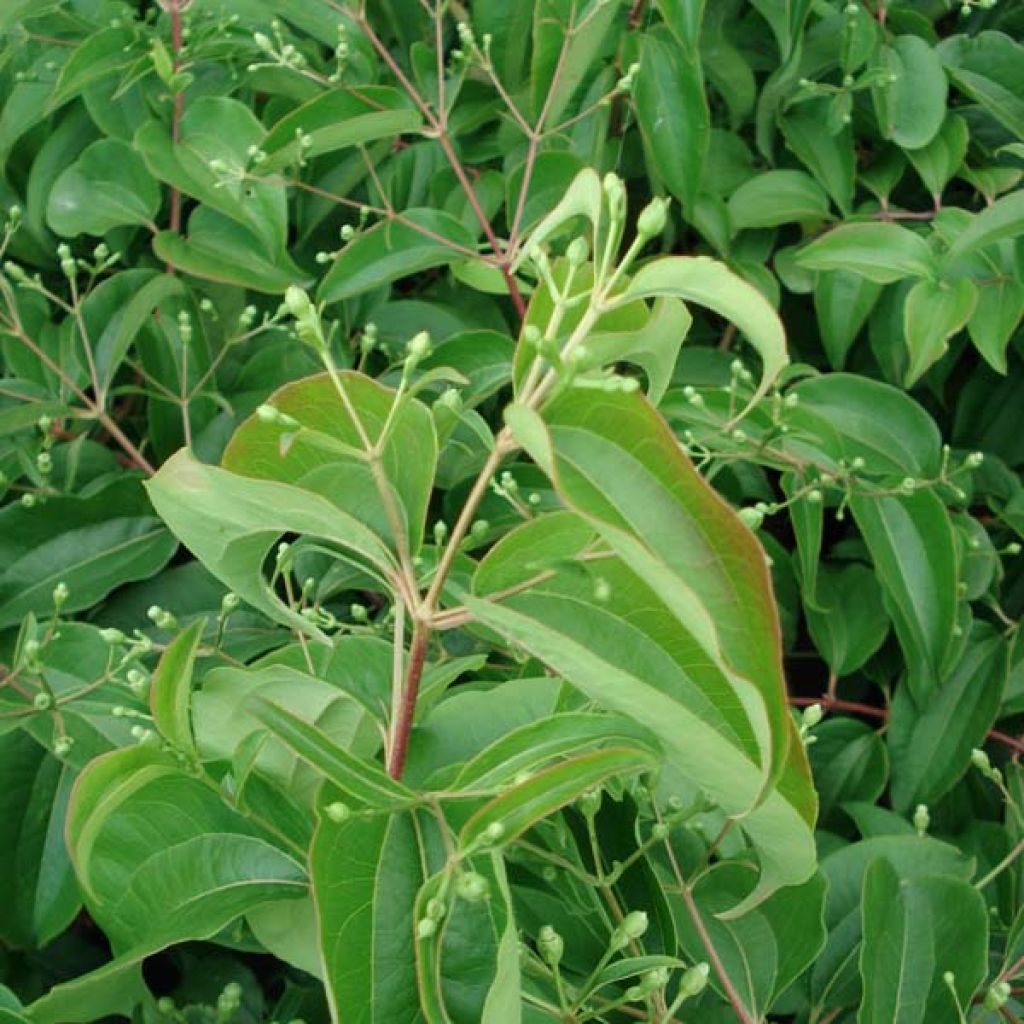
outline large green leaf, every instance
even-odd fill
[[[688,51],[667,28],[645,33],[642,41],[639,72],[633,93],[637,118],[649,159],[657,175],[680,200],[687,211],[691,210],[701,187],[710,131],[710,115],[699,58],[695,49]]]
[[[823,346],[833,369],[840,370],[844,367],[848,352],[865,324],[881,293],[882,286],[859,274],[846,270],[834,270],[818,272],[814,287],[814,305]]]
[[[223,801],[214,787],[186,773],[166,756],[145,746],[116,751],[92,763],[75,783],[68,820],[68,844],[87,905],[112,942],[116,955],[152,952],[176,941],[210,937],[250,908],[269,901],[303,896],[307,892],[303,868]]]
[[[245,476],[288,483],[329,500],[374,531],[392,550],[407,549],[414,555],[421,547],[428,502],[431,494],[438,454],[436,434],[431,414],[421,402],[406,398],[391,415],[397,394],[362,374],[342,373],[339,378],[348,400],[344,403],[329,375],[323,374],[286,385],[271,396],[268,402],[298,424],[264,423],[255,415],[242,424],[225,450],[224,468]],[[379,475],[375,477],[364,443],[379,447]],[[395,506],[400,523],[393,524],[388,505]]]
[[[311,854],[311,873],[319,926],[327,995],[333,1018],[351,1024],[421,1024],[424,1019],[420,1009],[416,971],[414,911],[417,893],[424,880],[424,862],[418,821],[413,811],[368,817],[354,815],[339,823],[323,818],[316,833]]]
[[[907,296],[904,312],[905,335],[910,357],[905,379],[906,386],[910,388],[918,381],[922,374],[943,356],[947,350],[949,339],[966,325],[974,311],[978,298],[978,289],[970,278],[959,278],[952,281],[935,282],[923,280],[914,285]]]
[[[953,983],[960,1006],[967,1006],[987,973],[988,915],[983,899],[976,889],[960,879],[939,876],[906,880],[883,858],[873,862],[866,873],[862,909],[864,940],[859,961],[865,993],[857,1018],[859,1024],[952,1024],[963,1019],[944,978],[946,971],[953,973]]]
[[[874,87],[872,92],[879,128],[884,137],[892,140],[905,149],[918,149],[930,143],[941,127],[946,114],[948,81],[939,56],[927,41],[915,35],[901,35],[880,49],[880,67],[883,74],[888,75],[888,80]]]
[[[976,622],[963,655],[936,692],[923,707],[918,707],[906,688],[898,686],[893,700],[887,737],[892,764],[893,780],[891,797],[893,808],[905,814],[918,803],[935,804],[969,768],[972,749],[981,747],[998,713],[1009,672],[1009,646],[1003,636],[986,624]]]
[[[17,624],[29,611],[44,615],[52,610],[52,593],[57,583],[64,582],[70,590],[65,609],[72,612],[92,606],[117,586],[154,575],[168,562],[178,545],[154,514],[137,479],[122,479],[86,497],[60,495],[49,497],[45,504],[31,508],[13,503],[0,511],[0,628]]]
[[[460,221],[448,213],[431,209],[413,209],[403,212],[401,220],[387,220],[360,234],[345,246],[322,281],[317,294],[323,302],[341,301],[424,270],[445,265],[476,251],[475,238]]]
[[[741,185],[729,198],[728,209],[733,230],[774,227],[784,224],[807,220],[821,221],[829,217],[828,199],[822,187],[805,172],[792,170],[774,170],[757,175]]]
[[[913,697],[922,707],[943,678],[944,663],[953,641],[957,618],[957,553],[951,525],[943,502],[930,490],[921,490],[909,496],[854,496],[849,505],[871,554],[889,612],[907,663],[907,684]]]
[[[1007,129],[1019,138],[1024,138],[1024,48],[1018,38],[999,31],[985,31],[975,34],[957,34],[946,39],[938,46],[937,51],[955,85]]]
[[[919,235],[897,223],[844,223],[803,248],[798,257],[798,263],[812,270],[845,271],[856,273],[878,284],[888,284],[908,276],[930,276],[935,268],[935,260],[928,243]]]
[[[317,631],[308,620],[287,606],[274,592],[263,572],[263,560],[284,534],[302,533],[339,546],[339,553],[386,576],[395,570],[394,560],[381,539],[358,520],[323,497],[290,484],[248,478],[200,463],[185,449],[170,459],[147,485],[152,504],[177,537],[200,559],[209,571],[244,600],[276,621],[315,635]]]
[[[73,773],[25,732],[15,731],[0,735],[0,773],[5,781],[0,794],[0,819],[3,823],[3,841],[0,845],[0,901],[5,909],[0,922],[0,938],[9,946],[22,949],[41,948],[65,929],[80,909],[79,892],[63,840],[63,827]]]
[[[277,121],[267,134],[261,146],[268,158],[259,164],[259,171],[278,171],[297,161],[299,157],[310,158],[341,149],[412,131],[421,126],[422,118],[405,93],[391,87],[362,85],[358,89],[336,88],[316,97]],[[311,144],[301,148],[297,137],[299,133],[311,139]]]
[[[47,205],[47,221],[55,232],[69,237],[84,233],[101,236],[116,227],[124,225],[153,226],[161,200],[160,189],[135,151],[125,143],[115,139],[104,139],[89,146],[72,166],[65,170],[53,185]]]
[[[645,724],[661,742],[668,760],[710,792],[729,814],[739,815],[762,859],[762,881],[750,900],[762,899],[778,885],[805,880],[813,866],[808,827],[815,813],[802,748],[794,744],[778,659],[778,623],[762,555],[753,538],[696,473],[653,408],[637,395],[596,395],[569,394],[550,409],[548,425],[516,407],[508,415],[514,434],[551,478],[564,501],[593,526],[619,558],[595,562],[595,570],[609,584],[612,596],[607,608],[587,603],[577,574],[558,578],[526,595],[488,602],[469,599],[474,614],[554,667],[588,696]]]
[[[733,273],[723,264],[705,257],[667,257],[646,263],[636,274],[618,301],[624,302],[639,298],[673,297],[705,306],[736,325],[758,353],[762,361],[762,378],[755,397],[762,395],[769,388],[788,361],[784,329],[776,311],[758,290]]]
[[[999,199],[974,217],[965,229],[954,239],[945,256],[945,263],[949,265],[969,254],[994,244],[1002,239],[1018,237],[1024,232],[1024,191],[1017,191]]]

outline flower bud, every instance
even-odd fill
[[[701,993],[708,984],[710,971],[708,963],[700,963],[689,969],[684,973],[680,981],[677,997],[681,996],[685,999],[693,998]]]
[[[915,829],[919,836],[924,836],[927,832],[931,822],[929,808],[924,804],[918,804],[914,811],[912,821]]]
[[[626,193],[623,180],[610,171],[603,179],[603,189],[608,205],[610,215],[613,221],[622,221],[625,212],[626,202]]]
[[[417,938],[421,940],[425,940],[434,936],[437,932],[438,924],[435,920],[429,917],[424,917],[417,922],[416,931]]]
[[[571,266],[579,266],[585,263],[589,255],[589,246],[587,240],[582,236],[577,236],[568,246],[566,252],[566,257]]]
[[[442,920],[447,912],[447,906],[442,900],[435,898],[428,900],[425,910],[427,918],[436,921]]]
[[[55,587],[52,594],[52,598],[55,608],[59,610],[67,601],[70,592],[68,586],[63,582],[59,582]]]
[[[600,809],[603,795],[601,788],[593,788],[583,793],[579,800],[579,805],[581,813],[586,817],[592,819],[596,816]]]
[[[557,931],[550,925],[544,925],[538,933],[537,946],[538,952],[542,960],[550,967],[555,967],[561,962],[564,952],[564,941]]]
[[[406,351],[408,360],[412,363],[417,363],[426,357],[430,351],[430,337],[429,333],[425,331],[421,331],[414,336],[408,343]]]
[[[63,758],[69,756],[74,744],[74,739],[67,735],[61,735],[55,739],[53,751],[58,758]]]
[[[821,703],[816,703],[805,708],[802,715],[802,724],[807,728],[814,728],[822,721],[824,714]]]
[[[41,691],[34,696],[33,705],[36,710],[41,712],[49,710],[53,704],[52,696],[47,691]]]
[[[965,466],[970,469],[975,469],[981,466],[984,461],[984,454],[979,451],[975,451],[966,456],[964,463]]]
[[[336,824],[341,824],[351,816],[351,810],[344,802],[337,801],[329,804],[324,807],[324,813],[329,820]]]
[[[121,630],[114,628],[106,628],[100,630],[100,636],[105,643],[112,646],[125,643],[127,638]]]
[[[738,510],[737,515],[746,526],[753,531],[758,530],[763,523],[764,517],[764,513],[755,507],[748,506]]]
[[[461,899],[471,903],[481,902],[487,899],[490,893],[490,887],[486,878],[477,872],[467,871],[458,875],[455,884],[456,895]]]
[[[662,198],[654,198],[639,214],[636,225],[638,235],[646,239],[657,237],[664,231],[667,221],[667,212],[670,200]]]
[[[484,838],[490,843],[498,843],[506,834],[506,826],[500,821],[490,822],[484,832]]]
[[[235,593],[230,591],[223,596],[221,603],[221,615],[226,616],[238,608],[240,603],[240,597]]]
[[[631,911],[613,931],[610,940],[610,947],[616,951],[626,947],[629,943],[642,937],[648,929],[649,924],[648,915],[642,911]]]

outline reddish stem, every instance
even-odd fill
[[[388,756],[388,771],[392,778],[400,779],[404,771],[409,742],[413,725],[419,690],[425,663],[430,634],[430,628],[421,621],[416,621],[409,656],[398,719],[396,723]]]
[[[889,710],[871,705],[834,698],[826,694],[819,697],[788,697],[789,703],[794,706],[803,707],[819,704],[825,709],[835,711],[843,711],[883,720],[888,718]],[[1024,753],[1024,743],[998,730],[990,730],[986,738],[1002,743],[1018,754]]]

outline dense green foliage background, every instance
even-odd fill
[[[358,1024],[784,1020],[812,1024],[935,1024],[1023,1019],[1024,935],[1024,646],[1017,626],[1024,606],[1024,6],[1005,0],[484,0],[139,0],[6,0],[0,14],[0,532],[0,1022],[341,1020]]]

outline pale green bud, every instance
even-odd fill
[[[647,930],[649,925],[648,915],[643,911],[631,911],[614,930],[610,939],[610,945],[612,949],[617,950],[624,948],[631,942],[641,938]]]
[[[564,952],[564,941],[557,931],[550,925],[544,925],[538,933],[537,946],[538,952],[541,958],[548,966],[555,967],[561,962]]]
[[[755,507],[748,506],[738,510],[737,515],[746,526],[753,531],[758,530],[763,523],[764,517],[764,513]]]
[[[324,807],[324,813],[329,820],[336,824],[341,824],[351,816],[351,810],[344,802],[337,801],[329,804]]]
[[[42,691],[35,695],[33,699],[33,705],[36,710],[41,712],[49,710],[53,704],[52,696],[48,692]]]
[[[63,582],[59,582],[55,587],[52,594],[53,603],[56,609],[60,609],[66,602],[69,596],[70,592],[67,584]]]
[[[457,896],[464,901],[472,903],[480,902],[489,898],[490,888],[487,878],[476,872],[468,871],[458,874],[455,884],[455,891]]]
[[[566,252],[566,257],[569,263],[573,266],[579,266],[585,263],[589,255],[589,246],[587,240],[582,236],[577,236],[568,246]]]
[[[636,225],[638,235],[644,238],[653,238],[659,236],[664,230],[667,223],[667,213],[670,201],[663,198],[654,198],[639,214]]]
[[[929,810],[926,804],[918,804],[914,811],[912,821],[915,828],[919,836],[924,836],[927,832],[931,822]]]

